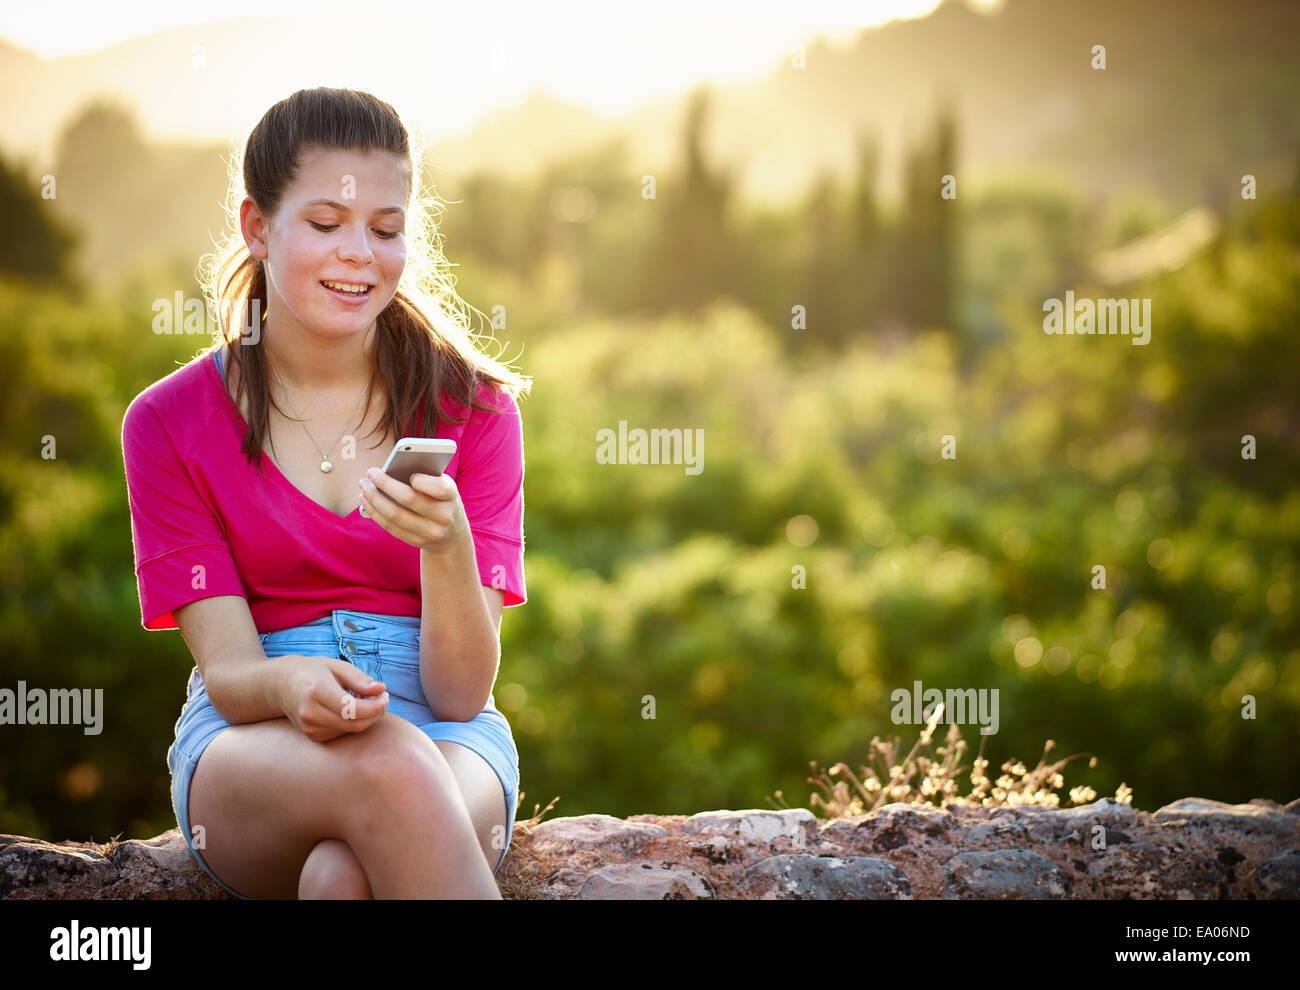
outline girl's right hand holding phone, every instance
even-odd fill
[[[275,658],[271,661],[282,666],[282,675],[279,681],[279,703],[286,717],[309,738],[318,742],[325,742],[345,734],[363,732],[387,711],[388,694],[382,682],[375,681],[352,664],[340,659],[290,655]]]

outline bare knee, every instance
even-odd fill
[[[395,802],[413,802],[425,807],[430,799],[441,801],[459,795],[454,772],[436,744],[412,723],[395,715],[386,714],[365,732],[347,737],[350,744],[348,753],[352,787],[353,807],[371,800],[375,807],[394,809]]]
[[[326,838],[316,844],[304,863],[300,878],[298,895],[300,899],[371,899],[373,895],[362,865],[349,845],[340,839]]]

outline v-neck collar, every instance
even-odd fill
[[[290,481],[263,449],[259,454],[260,462],[264,469],[269,466],[270,472],[280,479],[283,484],[295,493],[299,498],[331,518],[342,523],[348,522],[354,515],[363,518],[359,514],[359,505],[345,515],[340,515],[309,496]],[[212,360],[208,363],[225,401],[234,412],[238,421],[246,436],[248,424],[228,392],[220,364],[220,347],[212,355]]]

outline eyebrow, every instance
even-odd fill
[[[324,205],[346,213],[351,213],[350,208],[345,205],[335,201],[323,198],[313,200],[305,204],[307,207],[319,205]],[[394,214],[395,213],[405,215],[404,209],[394,206],[378,209],[374,211],[374,215]]]

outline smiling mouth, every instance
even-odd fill
[[[334,294],[351,298],[366,298],[373,289],[372,285],[357,283],[349,283],[330,280],[321,280],[320,284]]]

